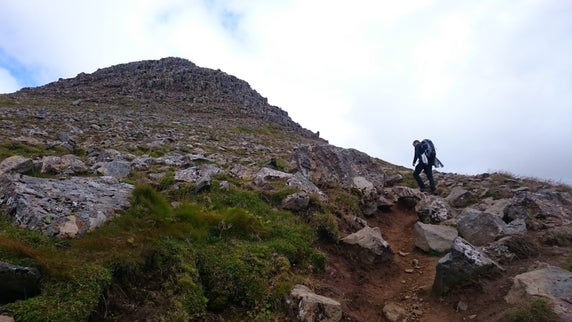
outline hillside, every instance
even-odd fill
[[[336,147],[295,122],[281,109],[272,105],[244,81],[218,70],[205,69],[179,57],[117,65],[0,97],[0,277],[0,313],[17,321],[501,321],[526,321],[542,315],[548,321],[567,321],[572,314],[572,187],[500,173],[469,176],[437,171],[438,197],[418,192],[409,169],[370,157],[361,151]],[[557,288],[537,294],[514,288],[514,277],[537,270],[545,275],[539,279],[548,285],[558,279]],[[306,285],[313,294],[297,296],[295,285]]]

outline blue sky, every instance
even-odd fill
[[[572,91],[572,0],[395,1],[375,0],[346,1],[304,0],[162,0],[86,1],[82,0],[26,1],[0,0],[0,93],[12,92],[27,86],[36,86],[121,63],[173,56],[186,58],[200,66],[222,70],[246,81],[272,104],[284,109],[297,122],[338,146],[357,149],[395,164],[411,166],[413,139],[431,138],[437,146],[439,157],[445,164],[443,171],[467,174],[500,171],[572,184]]]

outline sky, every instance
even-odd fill
[[[202,67],[221,70],[246,81],[273,105],[285,110],[294,121],[337,146],[356,149],[394,164],[411,167],[414,139],[430,138],[436,146],[438,157],[446,166],[438,171],[472,175],[498,171],[572,185],[572,0],[410,0],[406,1],[370,0],[343,1],[333,0],[52,0],[0,1],[0,93],[10,93],[25,87],[33,87],[118,64],[167,57],[185,58]]]

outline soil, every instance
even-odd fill
[[[525,272],[542,262],[563,267],[565,259],[569,259],[572,253],[569,248],[561,248],[544,245],[535,257],[517,261],[502,266],[506,270],[494,276],[483,277],[476,281],[470,281],[444,296],[437,295],[431,291],[435,273],[436,265],[441,256],[437,255],[433,256],[415,247],[413,237],[413,227],[418,218],[414,211],[399,207],[366,219],[370,227],[380,227],[383,237],[389,244],[395,254],[393,262],[375,267],[364,267],[358,263],[348,261],[349,257],[344,255],[342,246],[322,245],[323,250],[327,253],[328,261],[325,273],[313,276],[310,286],[315,293],[335,299],[342,304],[344,321],[389,321],[384,316],[383,309],[386,304],[393,302],[408,311],[407,321],[441,322],[446,321],[501,321],[506,313],[513,308],[505,302],[504,297],[512,285],[512,276]]]

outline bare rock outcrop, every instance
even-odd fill
[[[5,215],[9,216],[16,225],[40,232],[50,236],[57,236],[62,238],[79,236],[100,226],[119,212],[129,206],[128,198],[133,188],[130,184],[122,183],[112,177],[74,177],[64,180],[33,177],[17,174],[5,174],[0,176],[0,206]]]

